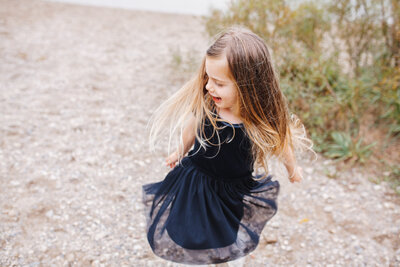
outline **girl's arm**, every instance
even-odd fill
[[[177,150],[167,157],[166,161],[166,165],[172,168],[175,166],[178,160],[179,156],[179,150],[181,151],[181,155],[183,156],[187,153],[194,143],[195,139],[195,116],[191,117],[188,123],[184,129],[182,135],[182,142]]]
[[[295,182],[300,182],[302,178],[302,168],[297,165],[292,149],[289,147],[284,151],[283,155],[284,159],[284,164],[286,168],[289,175],[289,178],[290,182],[294,183]]]

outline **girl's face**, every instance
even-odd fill
[[[211,57],[207,56],[205,63],[206,73],[208,77],[208,81],[205,88],[212,97],[215,104],[218,108],[223,110],[226,112],[231,112],[234,114],[236,110],[237,100],[237,91],[236,86],[234,82],[230,77],[229,73],[230,73],[227,60],[225,54],[224,54],[219,57]]]

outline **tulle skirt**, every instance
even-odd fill
[[[163,181],[143,185],[143,201],[145,207],[147,238],[151,248],[156,255],[164,259],[179,263],[194,264],[203,264],[220,263],[234,260],[246,255],[255,249],[259,242],[259,237],[265,225],[277,212],[277,198],[279,191],[279,181],[273,181],[271,175],[259,181],[255,181],[251,176],[231,179],[221,179],[196,165],[194,161],[186,157],[166,177]]]

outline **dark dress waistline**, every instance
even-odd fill
[[[202,172],[211,177],[217,180],[220,180],[226,182],[239,182],[247,179],[251,179],[252,178],[252,174],[253,173],[249,172],[243,175],[235,177],[224,177],[216,174],[211,171],[206,169],[197,163],[194,159],[190,157],[185,157],[193,163],[193,165]]]

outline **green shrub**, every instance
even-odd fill
[[[329,157],[347,161],[364,163],[368,159],[372,152],[371,148],[377,143],[368,144],[370,145],[365,145],[362,140],[362,137],[357,140],[359,141],[354,141],[348,133],[340,132],[332,132],[331,134],[333,141],[329,146],[324,154]]]
[[[230,25],[244,25],[263,38],[272,50],[275,64],[279,72],[281,88],[288,99],[291,110],[301,118],[316,146],[316,150],[330,157],[350,161],[365,162],[372,153],[372,149],[376,144],[364,144],[360,131],[360,125],[363,115],[367,113],[373,115],[377,126],[384,127],[384,121],[390,135],[398,135],[400,127],[400,91],[399,86],[400,74],[396,64],[396,36],[386,34],[389,28],[395,30],[397,26],[388,24],[378,20],[376,15],[387,1],[378,1],[367,2],[359,0],[333,0],[324,5],[316,1],[305,2],[293,9],[284,0],[238,0],[231,2],[229,9],[224,12],[215,9],[205,22],[207,29],[211,36]],[[343,73],[343,63],[338,59],[341,52],[348,53],[350,72]],[[331,37],[331,51],[322,51],[321,41],[327,36]],[[392,16],[398,21],[397,16],[400,7],[392,2],[390,6],[393,10]],[[339,43],[345,43],[345,48],[340,47]],[[363,9],[370,12],[358,12]],[[386,27],[386,31],[379,27]]]

